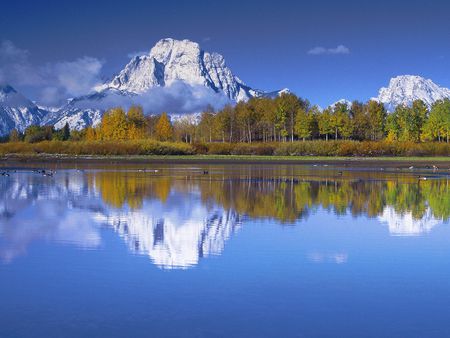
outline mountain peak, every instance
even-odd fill
[[[450,90],[447,88],[441,87],[433,82],[432,80],[416,75],[401,75],[393,78],[389,81],[389,86],[380,89],[378,97],[375,99],[384,104],[389,111],[394,110],[397,105],[411,105],[414,100],[421,100],[430,107],[435,101],[450,97]]]
[[[203,50],[199,44],[188,39],[180,40],[165,38],[157,42],[151,49],[148,55],[137,56],[130,60],[123,70],[109,82],[97,88],[99,90],[113,88],[135,94],[141,94],[152,88],[169,86],[175,82],[180,81],[193,86],[203,86],[211,89],[217,93],[222,93],[234,101],[246,100],[252,97],[265,95],[266,93],[249,87],[236,77],[227,66],[223,56],[215,52],[211,53]]]

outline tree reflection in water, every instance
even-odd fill
[[[221,253],[226,242],[246,220],[270,219],[279,224],[294,224],[321,209],[339,215],[362,216],[375,219],[387,225],[392,235],[418,235],[428,232],[437,225],[448,220],[450,216],[450,193],[448,177],[423,181],[411,176],[391,176],[379,173],[368,178],[348,173],[339,177],[335,175],[318,175],[309,171],[302,175],[293,175],[288,172],[258,172],[242,170],[232,175],[224,173],[205,175],[198,171],[186,170],[175,172],[142,172],[138,170],[96,170],[81,172],[70,170],[61,170],[52,178],[28,171],[20,171],[0,181],[0,259],[6,263],[26,252],[29,244],[38,239],[61,242],[87,248],[97,248],[102,245],[101,228],[105,226],[113,228],[124,240],[134,253],[148,255],[156,265],[166,268],[184,268],[197,264],[200,258]],[[346,257],[337,257],[336,261],[344,261]],[[315,255],[312,260],[326,259]]]

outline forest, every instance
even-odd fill
[[[111,144],[121,144],[118,148],[119,153],[148,154],[164,153],[164,150],[151,150],[152,147],[174,148],[168,152],[174,154],[206,154],[298,155],[450,155],[450,99],[436,101],[429,109],[425,103],[419,100],[413,102],[411,106],[400,105],[390,114],[381,103],[371,100],[365,103],[354,101],[350,106],[344,103],[337,103],[323,110],[306,100],[289,93],[273,98],[260,97],[232,105],[227,105],[216,112],[210,105],[201,114],[185,115],[171,120],[170,115],[166,113],[158,115],[143,111],[141,106],[133,106],[126,110],[120,107],[113,108],[105,112],[100,123],[82,130],[70,130],[67,123],[60,131],[51,126],[30,126],[23,133],[13,130],[6,141],[10,143],[25,143],[34,144],[44,141],[59,141],[65,143],[66,151],[60,150],[69,153],[76,151],[82,153],[107,154]],[[15,147],[0,147],[0,153],[13,148],[19,151],[30,147],[16,145]],[[42,152],[51,151],[51,148],[65,148],[58,144],[46,145],[42,147]],[[76,145],[68,146],[65,141],[88,143],[92,146]],[[411,154],[404,150],[405,147],[413,149]]]

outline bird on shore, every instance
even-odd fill
[[[433,165],[432,168],[434,171],[438,170],[439,168],[435,165]]]

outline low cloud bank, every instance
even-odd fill
[[[128,108],[132,105],[141,105],[146,113],[158,113],[165,112],[177,114],[200,112],[208,105],[212,105],[216,110],[231,102],[229,98],[221,92],[217,93],[206,87],[199,85],[191,85],[181,81],[177,81],[165,87],[155,87],[140,95],[123,95],[118,92],[112,91],[107,91],[105,96],[97,100],[90,97],[74,103],[77,108],[84,109],[92,109],[106,110],[117,106]]]

